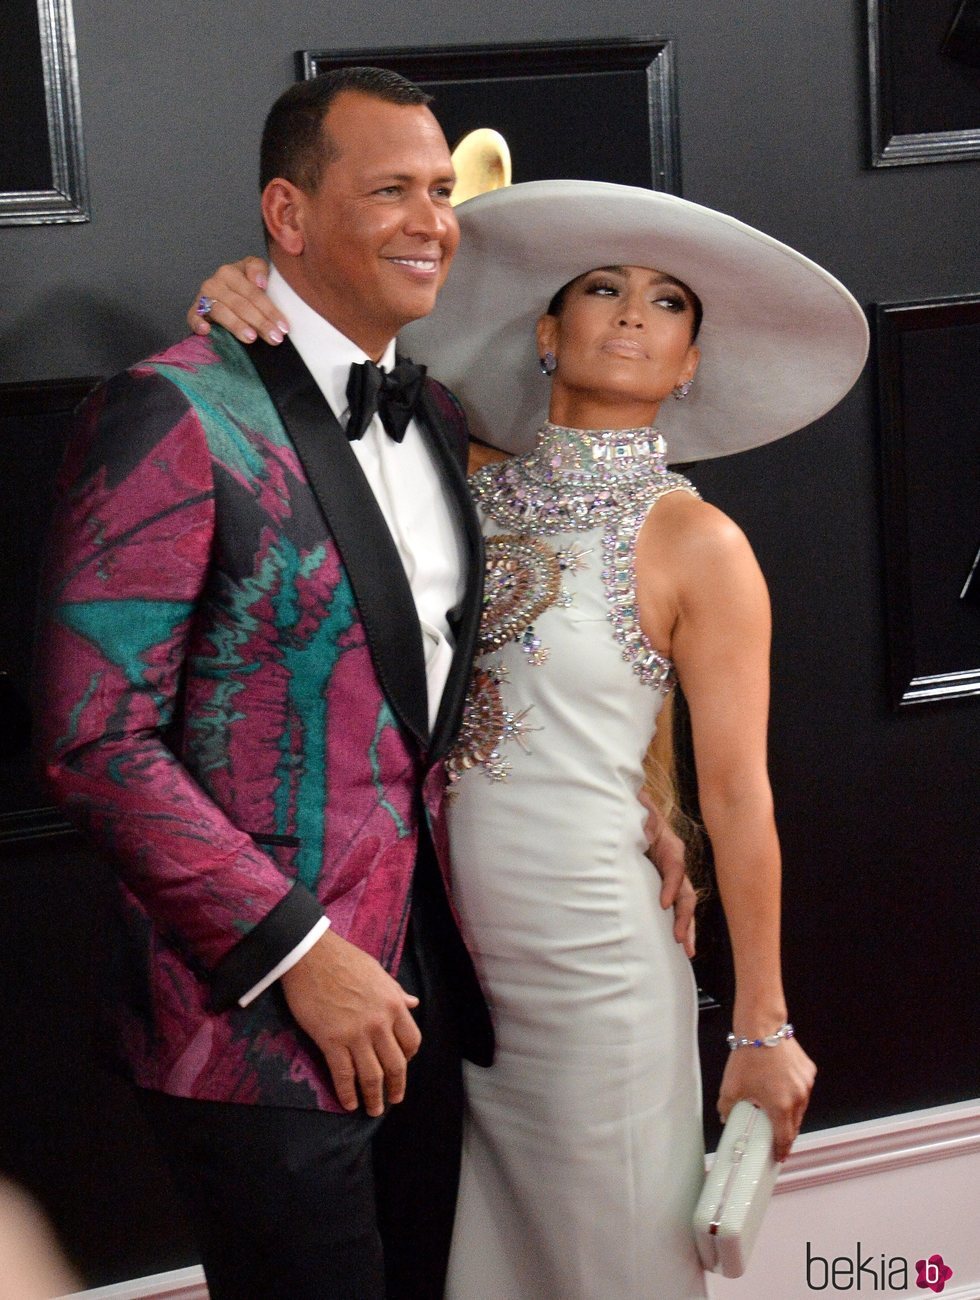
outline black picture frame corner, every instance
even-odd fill
[[[13,9],[8,19],[19,26],[22,41],[36,13],[38,41],[22,64],[17,62],[22,45],[6,41],[0,75],[8,84],[4,98],[4,130],[0,144],[7,187],[0,189],[0,225],[59,225],[89,222],[90,206],[81,118],[79,81],[72,0],[5,0]],[[43,129],[42,121],[25,112],[18,76],[26,83],[43,86],[43,107],[38,110],[46,128],[46,142],[32,136]],[[28,160],[37,160],[39,143],[48,160],[47,174],[41,184]]]
[[[934,0],[928,5],[916,0],[866,0],[870,134],[870,165],[875,168],[931,163],[946,163],[980,159],[980,92],[969,89],[974,77],[963,78],[969,64],[980,55],[972,25],[969,32],[972,56],[965,50],[966,38],[950,39],[963,27],[964,10],[970,6],[970,24],[977,24],[980,0]],[[948,104],[948,121],[939,129],[927,120],[934,116],[936,102]]]
[[[894,708],[980,699],[980,465],[977,458],[974,386],[980,367],[980,294],[873,305],[878,380],[883,546],[890,699]]]
[[[588,86],[593,99],[589,108],[600,120],[608,107],[610,118],[620,114],[615,78],[642,94],[646,120],[636,117],[623,124],[618,147],[649,150],[649,183],[655,189],[681,194],[680,152],[676,87],[675,40],[670,37],[637,37],[594,40],[411,48],[401,47],[347,51],[308,49],[296,51],[296,78],[309,79],[331,69],[362,65],[390,68],[437,95],[436,111],[478,86],[490,102],[512,111],[511,98],[522,84],[539,92],[563,79],[571,79],[579,90]],[[616,175],[578,174],[578,179],[617,180]],[[547,144],[560,152],[563,142],[553,138]],[[520,179],[543,178],[533,170]],[[478,123],[492,128],[499,124],[491,120]],[[525,120],[523,127],[532,132],[534,123]],[[591,133],[599,142],[603,133]]]

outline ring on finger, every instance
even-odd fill
[[[215,305],[216,300],[206,295],[202,294],[198,300],[195,309],[197,315],[201,317],[207,316],[211,311]]]

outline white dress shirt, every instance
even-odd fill
[[[418,614],[424,652],[429,726],[433,728],[453,656],[454,640],[447,615],[463,596],[465,580],[461,539],[432,454],[414,419],[409,423],[402,443],[395,442],[385,431],[376,413],[360,439],[349,443],[379,505],[404,566]],[[373,359],[310,307],[273,267],[269,274],[268,295],[290,325],[290,339],[341,424],[345,426],[349,412],[346,391],[351,363]],[[324,917],[284,959],[238,1001],[244,1007],[301,959],[330,925]],[[395,366],[395,341],[390,342],[378,364],[387,371]]]

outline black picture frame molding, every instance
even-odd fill
[[[960,129],[913,132],[896,130],[899,109],[898,98],[902,90],[897,68],[894,0],[867,0],[868,55],[869,59],[869,97],[872,167],[880,168],[914,164],[953,162],[980,158],[980,120]],[[923,15],[931,18],[931,5],[922,5]]]
[[[296,51],[297,78],[307,80],[333,68],[364,65],[387,67],[424,86],[434,83],[492,82],[569,77],[595,78],[604,73],[644,77],[650,157],[650,187],[677,195],[681,194],[681,168],[676,86],[675,45],[673,38],[639,37],[622,39],[495,45],[464,45],[448,47],[395,48],[348,51],[313,49]],[[602,132],[602,122],[596,122],[596,130]]]
[[[73,827],[38,786],[31,768],[29,705],[31,664],[39,570],[55,477],[75,409],[100,381],[95,376],[85,376],[0,384],[0,473],[9,497],[7,504],[10,539],[0,556],[0,797],[0,848],[77,835]],[[25,459],[23,447],[30,445],[33,455]]]
[[[40,38],[39,59],[43,81],[51,168],[51,186],[41,188],[19,188],[0,191],[0,225],[81,223],[90,220],[89,199],[82,132],[77,55],[75,41],[72,0],[36,0]]]
[[[980,352],[980,299],[980,295],[875,305],[874,314],[878,372],[884,566],[890,697],[894,707],[980,699],[980,606],[965,595],[973,582],[980,536],[980,471],[974,390]]]

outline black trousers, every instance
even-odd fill
[[[458,1186],[463,1098],[455,956],[446,952],[442,888],[434,889],[429,854],[423,853],[416,871],[412,915],[398,982],[421,998],[417,1015],[423,1043],[409,1066],[406,1099],[380,1117],[190,1100],[151,1092],[141,1093],[143,1107],[169,1158],[179,1192],[191,1213],[212,1300],[438,1300],[442,1296]]]

